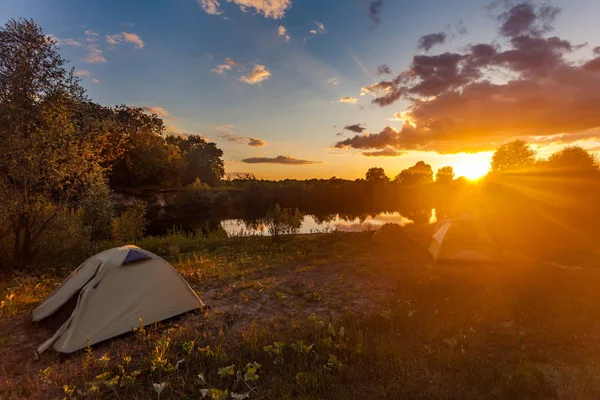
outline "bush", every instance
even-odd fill
[[[92,244],[90,227],[85,225],[82,210],[75,210],[66,209],[59,212],[47,228],[43,231],[33,248],[32,266],[37,266],[47,268],[51,268],[58,272],[69,272],[86,259],[93,254],[94,250]]]
[[[112,240],[117,241],[134,242],[144,236],[147,225],[146,215],[147,203],[142,201],[136,200],[132,206],[130,207],[118,217],[112,219]]]
[[[275,238],[279,237],[280,235],[291,234],[297,234],[301,228],[304,218],[304,214],[297,209],[281,208],[278,203],[275,207],[268,211],[264,220],[268,230],[269,234]]]
[[[106,181],[103,179],[92,184],[87,195],[82,199],[81,204],[83,223],[90,228],[92,240],[105,240],[111,237],[113,211],[111,201],[111,191]]]

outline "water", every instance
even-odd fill
[[[386,223],[395,223],[401,226],[405,226],[414,222],[397,212],[392,213],[381,213],[374,216],[368,216],[363,219],[358,218],[352,219],[341,218],[338,214],[334,218],[325,222],[318,222],[313,216],[309,215],[305,216],[303,223],[300,229],[299,233],[303,234],[327,232],[338,230],[344,232],[374,231]],[[243,220],[235,219],[221,221],[221,225],[229,236],[269,235],[266,226],[260,224],[253,226],[246,225]],[[433,223],[437,222],[435,210],[432,210],[432,215],[428,223]]]

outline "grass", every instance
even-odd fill
[[[29,312],[59,284],[63,276],[17,276],[0,285],[0,378],[0,398],[81,398],[150,399],[201,398],[298,399],[400,398],[407,399],[597,399],[600,392],[600,293],[600,271],[590,266],[582,269],[556,268],[506,244],[507,262],[501,266],[432,265],[425,256],[372,244],[368,233],[331,234],[297,236],[275,243],[267,237],[198,240],[187,236],[145,239],[141,245],[169,259],[210,308],[170,321],[139,328],[133,333],[66,357],[48,351],[37,362],[32,359],[33,349],[52,333],[29,322]],[[429,231],[414,231],[418,243],[425,247]]]

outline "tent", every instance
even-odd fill
[[[440,221],[434,234],[429,249],[429,250],[435,262],[446,261],[473,262],[491,262],[500,261],[500,256],[498,248],[496,244],[485,231],[480,221],[476,218],[470,215],[462,215],[455,218]]]
[[[141,324],[146,325],[173,317],[192,310],[203,307],[203,304],[181,275],[167,262],[154,254],[134,246],[125,246],[104,251],[88,259],[69,275],[66,279],[32,314],[33,321],[41,321],[64,314],[70,303],[74,307],[71,312],[67,309],[68,317],[52,337],[38,347],[37,351],[38,355],[50,347],[61,353],[69,353],[128,332]]]
[[[386,223],[377,230],[372,237],[372,240],[374,243],[388,246],[393,246],[403,248],[414,248],[414,242],[408,234],[399,224],[391,223]]]

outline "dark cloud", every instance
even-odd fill
[[[377,75],[381,76],[384,75],[388,75],[392,73],[390,67],[384,64],[384,65],[379,66],[377,69]]]
[[[371,20],[373,24],[371,29],[372,29],[376,27],[380,24],[380,20],[381,14],[383,7],[383,0],[379,0],[375,1],[372,1],[369,6],[369,17]]]
[[[360,153],[364,156],[371,157],[396,157],[401,156],[406,154],[406,152],[400,151],[390,148],[386,148],[386,149],[374,151],[364,152]]]
[[[267,145],[267,142],[261,139],[256,138],[239,136],[234,134],[230,132],[226,132],[216,135],[220,138],[236,144],[241,144],[245,143],[249,146],[254,147],[262,147]]]
[[[536,9],[534,5],[528,2],[515,5],[505,12],[500,15],[498,19],[502,22],[500,29],[500,34],[509,37],[514,37],[522,35],[529,35],[538,36],[551,30],[555,19],[560,11],[558,8],[546,5],[541,6]]]
[[[418,48],[425,51],[429,51],[433,46],[445,43],[447,35],[443,31],[438,33],[434,33],[422,36],[418,42]]]
[[[425,150],[443,153],[490,150],[507,140],[517,137],[530,138],[532,142],[543,141],[543,137],[561,135],[561,143],[600,136],[600,90],[600,47],[592,49],[596,58],[580,61],[572,61],[568,54],[581,47],[556,36],[546,37],[559,10],[548,6],[535,7],[528,2],[512,7],[500,16],[499,35],[509,40],[475,44],[460,52],[431,55],[414,55],[410,67],[392,79],[383,80],[362,88],[361,94],[374,96],[372,103],[384,107],[401,100],[407,101],[409,105],[401,114],[405,124],[400,131],[387,127],[380,133],[360,135],[337,142],[335,147],[367,150]]]
[[[254,157],[241,160],[242,162],[252,164],[258,164],[262,163],[271,164],[296,165],[302,165],[317,164],[322,162],[299,159],[289,156],[280,155],[280,156],[269,158],[271,157]]]
[[[336,143],[334,147],[343,149],[347,148],[364,149],[382,149],[388,147],[397,147],[400,141],[400,133],[393,128],[388,126],[382,132],[375,134],[370,134],[358,135]]]
[[[357,133],[362,133],[366,128],[361,125],[363,124],[354,124],[352,125],[348,125],[343,128],[346,130],[348,130]]]
[[[248,137],[248,146],[255,147],[262,147],[267,145],[267,142],[263,140],[258,138],[254,138]]]

